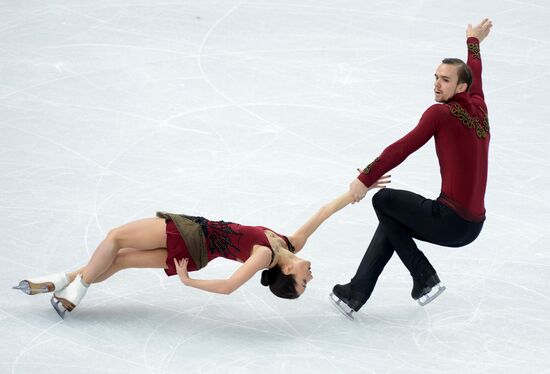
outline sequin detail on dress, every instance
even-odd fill
[[[239,238],[244,234],[235,232],[230,226],[231,222],[219,221],[210,221],[206,228],[207,231],[205,235],[208,239],[208,251],[212,254],[218,253],[225,258],[236,260],[238,258],[237,253],[241,252],[239,248]],[[238,239],[235,243],[231,241],[230,236],[238,237]],[[200,224],[204,231],[204,226]]]

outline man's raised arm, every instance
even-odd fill
[[[469,23],[466,31],[468,51],[468,56],[467,63],[471,70],[473,75],[473,82],[470,89],[470,95],[478,95],[484,98],[484,95],[482,89],[482,81],[481,77],[482,69],[482,65],[479,45],[488,35],[492,26],[492,23],[487,17],[478,24],[478,25],[474,27]]]

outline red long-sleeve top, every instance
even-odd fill
[[[485,219],[484,199],[486,188],[488,164],[488,151],[490,138],[486,104],[485,104],[481,78],[482,66],[479,47],[479,40],[475,38],[467,38],[468,54],[467,63],[473,74],[473,82],[469,91],[457,94],[443,104],[434,104],[424,112],[417,126],[405,136],[385,149],[380,156],[365,168],[358,178],[365,186],[370,186],[386,173],[401,163],[411,154],[421,147],[433,136],[435,140],[436,152],[439,162],[442,181],[439,201],[448,206],[468,221],[480,222]]]

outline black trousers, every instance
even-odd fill
[[[369,298],[383,269],[395,251],[412,276],[420,282],[436,272],[424,254],[418,248],[414,239],[449,247],[459,247],[469,244],[478,237],[484,222],[472,222],[464,220],[450,208],[439,202],[408,191],[385,188],[377,192],[371,200],[378,218],[379,224],[355,275],[351,281],[351,288],[354,293],[360,294],[364,302]]]

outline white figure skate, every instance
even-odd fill
[[[82,299],[85,295],[88,289],[88,287],[83,284],[81,274],[78,274],[73,282],[72,282],[65,288],[59,292],[55,292],[51,299],[51,303],[53,307],[62,319],[64,319],[67,311],[70,312],[80,303]]]
[[[65,273],[57,273],[35,278],[31,278],[20,281],[18,286],[11,287],[21,291],[29,295],[34,295],[38,294],[51,292],[56,291],[60,291],[64,288],[69,284],[69,279]]]

